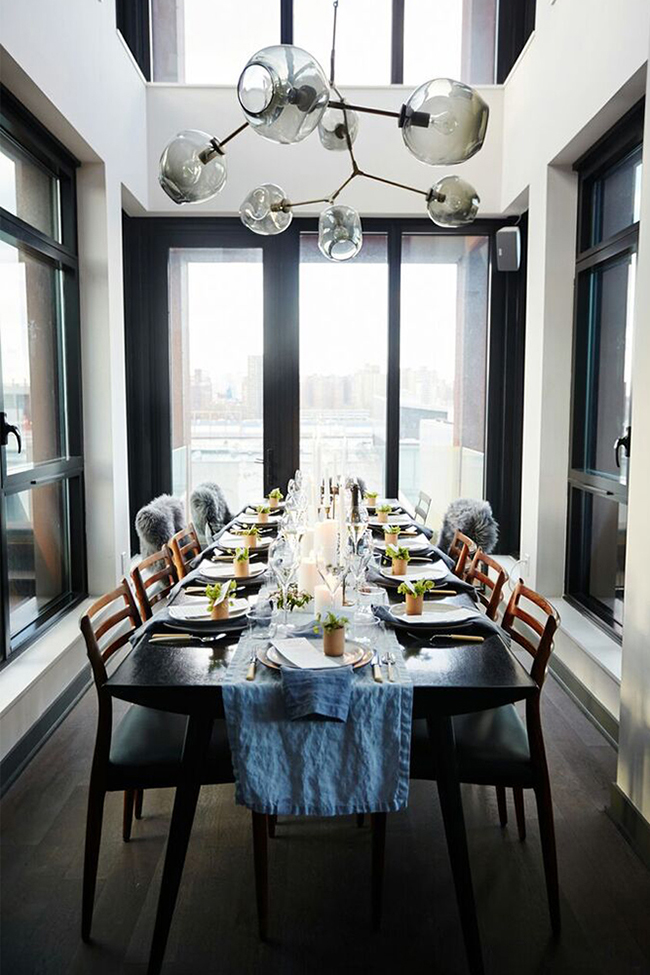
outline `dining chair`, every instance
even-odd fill
[[[423,526],[426,522],[429,512],[431,504],[431,497],[422,491],[420,491],[418,500],[414,514],[414,521],[420,521]]]
[[[457,529],[454,534],[453,538],[448,550],[448,554],[455,562],[453,570],[456,575],[461,579],[465,579],[465,568],[468,558],[474,554],[477,550],[477,545],[471,538]]]
[[[499,607],[503,597],[503,588],[509,576],[500,564],[479,548],[475,554],[465,576],[465,581],[477,587],[477,591],[480,601],[486,609],[486,614],[489,619],[496,620]],[[490,575],[490,569],[493,571],[494,575]]]
[[[552,605],[520,580],[515,587],[505,612],[502,627],[518,645],[525,649],[532,658],[530,674],[537,686],[537,693],[527,700],[525,723],[513,703],[486,711],[455,716],[453,721],[459,777],[462,783],[496,786],[501,826],[507,824],[505,790],[513,788],[520,839],[525,839],[523,791],[531,788],[535,794],[551,924],[555,934],[561,929],[556,848],[551,792],[540,714],[541,693],[559,619]],[[431,746],[427,718],[413,720],[410,776],[414,779],[435,779],[435,754]]]
[[[201,551],[200,543],[195,528],[191,522],[187,527],[182,529],[174,534],[170,539],[168,545],[179,580],[183,578],[189,573],[189,564]]]
[[[85,942],[90,938],[102,828],[105,794],[111,791],[124,791],[123,840],[130,840],[134,806],[137,819],[141,817],[143,789],[175,787],[179,782],[187,721],[186,715],[165,712],[137,705],[131,705],[119,724],[113,729],[112,698],[106,690],[108,660],[127,644],[134,630],[142,623],[127,580],[123,579],[118,587],[95,602],[82,617],[80,622],[98,696],[98,723],[89,788],[83,878],[82,916],[82,937]],[[204,784],[230,783],[234,781],[225,720],[216,718],[205,768]]]
[[[144,622],[153,616],[153,607],[167,597],[177,581],[176,569],[170,553],[168,549],[163,549],[142,560],[131,572],[131,577],[140,609],[141,618]]]

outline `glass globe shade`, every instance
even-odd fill
[[[432,165],[453,165],[463,162],[480,150],[484,142],[489,116],[489,107],[477,92],[469,86],[450,79],[442,78],[425,83],[413,92],[403,107],[400,122],[404,142],[411,153],[423,162]]]
[[[159,182],[166,194],[177,204],[205,202],[215,196],[222,188],[226,181],[226,166],[225,157],[215,147],[212,137],[208,134],[199,130],[186,130],[179,133],[166,147],[161,155],[159,169]]]
[[[471,223],[476,217],[481,199],[471,184],[457,176],[445,176],[433,186],[427,198],[427,207],[431,220],[436,224],[443,227],[459,227]]]
[[[303,49],[290,45],[275,45],[260,50],[248,61],[239,79],[237,91],[240,104],[251,127],[264,138],[283,144],[292,144],[301,141],[311,133],[318,124],[327,106],[330,95],[330,88],[324,73],[316,60]]]
[[[360,217],[357,211],[350,207],[341,205],[336,205],[328,208],[320,214],[318,246],[320,250],[328,259],[338,262],[346,261],[356,256],[361,249],[363,237]]]
[[[272,206],[282,204],[286,199],[284,191],[277,185],[269,183],[258,186],[245,197],[240,208],[240,218],[243,224],[255,233],[266,236],[279,234],[288,228],[293,218],[292,210],[273,210]]]
[[[347,116],[347,124],[351,143],[355,142],[359,126],[359,118],[356,112],[346,108],[345,113],[341,109],[328,107],[324,113],[318,125],[318,129],[320,140],[325,149],[335,151],[346,150],[348,147],[345,132],[345,122]]]

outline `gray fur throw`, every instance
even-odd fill
[[[232,518],[225,496],[221,488],[215,482],[203,482],[194,489],[190,496],[190,508],[192,520],[201,544],[204,547],[212,541],[213,536],[225,526]]]
[[[455,531],[459,530],[471,538],[484,552],[488,554],[494,551],[499,537],[499,528],[488,502],[469,499],[458,499],[450,504],[445,514],[438,542],[439,547],[445,552],[449,550]]]
[[[164,494],[154,499],[138,511],[135,521],[136,530],[140,543],[141,556],[146,557],[160,550],[176,532],[185,527],[186,523],[182,504],[179,500],[169,495]]]

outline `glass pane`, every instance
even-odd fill
[[[300,291],[300,467],[317,478],[351,475],[363,478],[368,486],[382,493],[385,489],[386,388],[388,322],[388,276],[386,235],[365,234],[362,251],[354,261],[337,265],[329,261],[319,252],[316,234],[302,234],[301,238]]]
[[[191,84],[201,83],[235,85],[248,59],[262,47],[280,43],[280,0],[247,0],[246,5],[233,0],[219,0],[218,4],[210,0],[152,0],[153,70],[153,80],[161,82],[174,81]]]
[[[336,47],[336,83],[344,85],[386,85],[391,83],[391,56],[392,0],[355,0],[340,4],[338,11]],[[311,53],[319,62],[329,78],[333,17],[332,3],[312,0],[294,0],[294,43]]]
[[[572,487],[571,501],[569,576],[569,592],[608,621],[622,627],[623,621],[627,519],[627,506],[609,498]]]
[[[574,441],[573,464],[575,469],[608,475],[626,484],[627,463],[624,450],[620,451],[621,468],[616,468],[614,444],[630,423],[631,397],[631,364],[636,254],[632,253],[584,273],[579,283],[578,318],[574,404]]]
[[[466,0],[442,0],[434,5],[428,0],[406,0],[404,12],[404,83],[417,86],[434,77],[447,77],[470,84],[493,84],[496,28],[496,0],[484,0],[479,4],[467,4]]]
[[[67,486],[65,482],[55,482],[17,493],[6,495],[9,604],[11,634],[14,635],[36,619],[49,603],[68,591],[68,534],[65,514],[67,507]]]
[[[60,240],[59,231],[59,186],[58,181],[12,141],[0,134],[0,207],[6,210],[55,240]]]
[[[11,436],[5,451],[8,472],[65,456],[65,448],[62,418],[62,369],[61,365],[59,315],[60,272],[27,252],[5,243],[0,243],[0,349],[4,406],[9,422],[19,427],[23,444],[22,453],[18,455],[16,440]]]
[[[205,481],[216,482],[222,487],[232,510],[263,495],[263,261],[261,248],[239,249],[216,248],[212,249],[174,249],[170,250],[169,273],[172,412],[173,492],[178,497],[188,497],[193,488]]]
[[[485,429],[486,364],[489,246],[487,237],[447,237],[431,235],[404,235],[402,241],[400,374],[400,491],[414,505],[421,490],[432,497],[429,522],[438,526],[449,503],[460,497],[483,498]]]
[[[593,198],[594,206],[593,232],[592,245],[609,238],[637,222],[640,218],[642,163],[642,151],[640,147],[598,180],[594,188]]]

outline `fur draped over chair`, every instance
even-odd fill
[[[145,558],[163,548],[175,533],[186,526],[186,522],[182,504],[179,500],[167,494],[163,494],[150,502],[139,510],[136,516],[135,525],[140,544],[140,554]]]
[[[190,496],[190,508],[192,520],[203,548],[212,541],[213,536],[221,530],[233,518],[221,487],[213,482],[203,482],[194,489]]]
[[[464,534],[468,536],[486,553],[490,553],[495,550],[499,535],[499,528],[488,502],[469,499],[458,499],[450,504],[445,514],[438,542],[439,546],[444,552],[448,552],[451,543],[456,530],[460,530]]]

